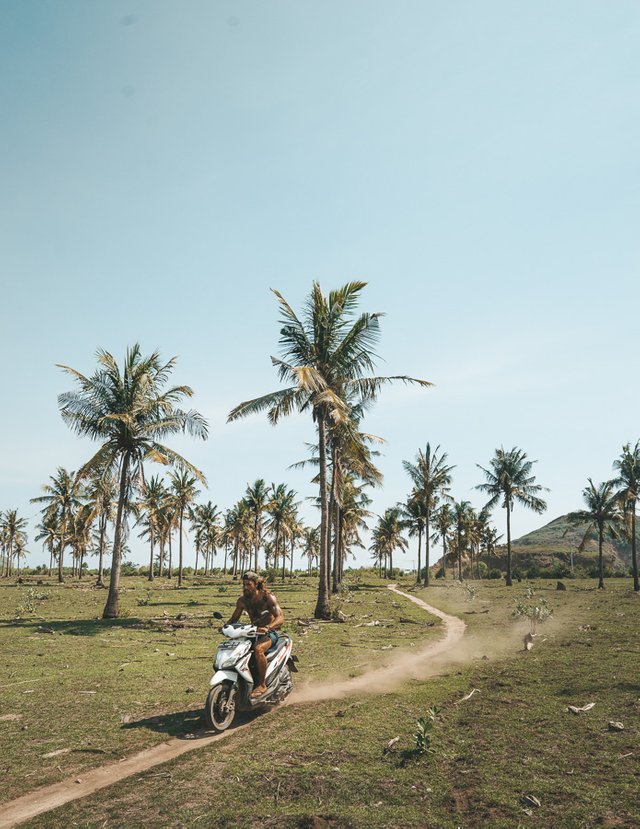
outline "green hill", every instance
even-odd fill
[[[523,572],[539,570],[548,571],[550,575],[562,575],[570,570],[572,555],[574,567],[588,575],[597,563],[598,548],[597,533],[592,531],[583,552],[578,551],[586,529],[586,525],[578,526],[569,523],[566,514],[555,519],[542,527],[512,541],[513,567]],[[606,570],[612,573],[623,571],[628,573],[631,563],[631,547],[629,542],[621,540],[614,540],[605,536],[603,555]],[[490,567],[506,568],[506,545],[497,548],[491,559]],[[640,533],[637,533],[638,549],[640,549]]]

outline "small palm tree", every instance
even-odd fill
[[[469,528],[475,516],[475,512],[470,502],[464,500],[453,503],[452,508],[453,524],[456,553],[458,565],[458,579],[462,582],[462,553],[467,547],[467,539]]]
[[[587,486],[582,493],[586,509],[573,512],[567,516],[569,521],[574,524],[586,524],[586,529],[578,551],[583,550],[593,529],[597,529],[598,535],[598,570],[599,574],[598,587],[604,590],[603,542],[605,532],[613,538],[618,538],[623,521],[623,515],[620,503],[620,498],[613,481],[607,481],[596,486],[589,477]]]
[[[79,389],[61,394],[58,399],[63,419],[78,434],[101,442],[100,450],[79,470],[79,477],[110,475],[119,469],[119,485],[109,592],[103,615],[105,619],[119,616],[119,583],[126,518],[130,507],[131,494],[136,482],[142,479],[143,462],[151,461],[173,466],[206,483],[203,474],[180,455],[160,442],[168,436],[183,432],[205,440],[208,434],[208,425],[197,411],[183,411],[176,406],[182,399],[191,397],[193,392],[187,385],[165,388],[175,364],[175,357],[163,364],[157,351],[144,358],[137,344],[127,350],[122,371],[112,355],[102,349],[97,352],[98,368],[90,378],[65,364],[59,366],[78,383]]]
[[[417,536],[418,540],[417,568],[416,583],[421,585],[422,581],[421,571],[422,567],[421,563],[422,539],[426,525],[426,511],[425,504],[419,493],[414,490],[411,494],[406,502],[401,507],[404,522],[410,537]]]
[[[625,514],[630,520],[629,532],[632,552],[632,568],[634,591],[640,591],[640,584],[638,571],[636,525],[636,512],[637,502],[640,495],[640,441],[636,441],[635,445],[632,449],[630,444],[624,444],[621,457],[614,461],[613,465],[618,474],[614,481],[615,485],[621,487],[618,494],[624,506]]]
[[[193,502],[200,492],[196,487],[197,477],[188,471],[185,470],[172,473],[169,477],[170,488],[176,507],[178,516],[179,548],[178,589],[182,586],[183,574],[183,525],[185,513]]]
[[[492,509],[499,503],[506,509],[507,519],[507,571],[506,582],[507,586],[512,586],[511,567],[511,514],[516,502],[540,514],[546,509],[547,503],[537,494],[546,489],[535,482],[535,476],[530,473],[535,461],[528,460],[525,451],[515,447],[507,451],[502,448],[495,450],[495,454],[491,461],[489,470],[477,465],[485,473],[486,481],[475,488],[490,494],[490,498],[486,505],[486,509]]]
[[[19,573],[19,563],[20,555],[26,552],[27,535],[24,531],[27,524],[27,519],[19,517],[17,509],[9,509],[4,514],[1,521],[2,529],[2,541],[5,552],[5,574],[7,577],[11,575],[13,560],[15,558],[17,562]]]
[[[448,535],[454,520],[451,506],[449,502],[444,502],[437,509],[434,515],[435,541],[439,539],[442,543],[443,552],[442,557],[442,576],[446,579],[446,564]]]
[[[383,516],[379,517],[372,534],[373,539],[371,548],[375,554],[389,562],[387,573],[388,578],[393,579],[393,553],[397,548],[404,552],[408,547],[408,541],[402,536],[403,524],[400,507],[387,508]]]
[[[79,481],[73,472],[68,472],[65,468],[59,467],[55,476],[49,476],[50,484],[43,485],[42,490],[47,494],[30,499],[30,503],[41,503],[45,505],[43,512],[47,512],[50,509],[54,510],[58,517],[59,527],[58,572],[58,583],[64,583],[63,570],[63,562],[64,550],[68,543],[68,537],[69,523],[73,510],[79,506]]]
[[[263,479],[257,479],[252,486],[247,485],[245,496],[245,500],[253,517],[253,533],[254,555],[253,567],[254,571],[258,572],[258,552],[262,543],[263,523],[263,517],[266,510],[269,498],[267,485]]]
[[[455,467],[446,465],[447,454],[443,452],[439,454],[440,446],[436,446],[433,450],[428,442],[425,451],[419,450],[414,465],[407,461],[403,461],[404,469],[409,475],[413,483],[417,497],[422,501],[425,519],[425,586],[429,586],[430,550],[430,520],[438,495],[447,492],[451,482],[451,472]]]
[[[149,538],[150,548],[150,555],[148,580],[153,582],[154,574],[155,544],[160,535],[159,516],[163,503],[168,494],[163,481],[159,476],[152,476],[149,480],[144,482],[141,488],[140,497],[136,505],[137,509],[140,515],[139,521],[144,521],[145,527],[144,535]]]

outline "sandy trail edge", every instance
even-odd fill
[[[135,774],[142,772],[187,753],[206,746],[237,733],[248,727],[248,723],[219,734],[210,734],[189,739],[176,738],[144,750],[128,758],[93,769],[51,785],[37,789],[17,799],[1,804],[0,829],[9,829],[38,815],[56,808],[69,802],[86,796]],[[389,585],[390,590],[408,599],[444,621],[445,636],[410,655],[416,665],[425,657],[436,658],[443,655],[463,637],[466,625],[461,619],[448,615],[413,596],[398,590],[396,585]],[[328,685],[326,697],[334,698],[362,691],[372,692],[372,687],[381,692],[387,689],[388,683],[384,678],[393,679],[393,684],[399,684],[400,679],[395,659],[385,668],[378,668],[355,679]],[[293,694],[291,700],[293,704],[311,701],[311,696],[307,701],[304,688],[300,693]],[[317,690],[312,699],[318,700]]]

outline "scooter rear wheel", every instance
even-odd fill
[[[205,719],[208,726],[220,732],[226,730],[231,724],[235,715],[235,686],[230,682],[224,682],[213,687],[208,694],[205,706]]]

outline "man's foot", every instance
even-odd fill
[[[252,691],[251,696],[252,699],[255,699],[261,696],[265,693],[266,693],[267,689],[265,685],[259,685]]]

